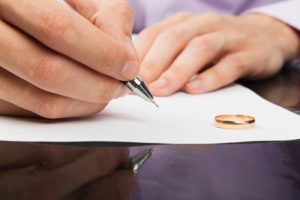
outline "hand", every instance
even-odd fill
[[[128,148],[104,148],[84,149],[46,145],[6,143],[0,143],[0,167],[1,171],[0,178],[0,198],[9,200],[12,199],[34,199],[57,200],[80,199],[84,200],[95,199],[128,199],[136,186],[134,175],[131,171],[118,170],[122,162],[128,162]]]
[[[284,63],[294,59],[299,56],[300,42],[299,38],[296,33],[288,26],[270,17],[257,14],[253,14],[242,16],[222,16],[214,14],[197,15],[189,13],[182,13],[168,19],[145,30],[140,34],[137,40],[137,48],[141,58],[142,58],[141,75],[150,85],[150,89],[154,95],[163,96],[169,95],[181,89],[188,93],[195,94],[203,93],[212,91],[227,85],[241,78],[260,79],[272,76],[280,70]]]
[[[101,111],[110,100],[119,95],[122,91],[120,81],[133,79],[138,73],[139,69],[138,57],[129,39],[131,34],[133,18],[130,8],[126,0],[113,0],[109,1],[99,0],[88,0],[84,1],[74,0],[67,1],[77,12],[67,7],[55,0],[42,0],[28,1],[2,0],[0,4],[0,29],[1,33],[0,46],[0,114],[5,115],[37,115],[48,118],[62,118],[89,115]]]

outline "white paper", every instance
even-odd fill
[[[234,85],[227,88],[211,93],[202,95],[188,95],[181,92],[170,97],[155,98],[160,107],[159,109],[136,96],[129,96],[115,100],[101,113],[95,116],[81,119],[73,120],[56,121],[31,119],[22,119],[6,117],[0,117],[0,140],[9,141],[61,142],[80,142],[85,141],[118,142],[156,143],[197,144],[226,143],[258,141],[268,141],[291,140],[300,139],[300,117],[293,113],[271,103],[263,99],[245,87],[238,85]],[[227,130],[218,128],[214,126],[214,117],[221,114],[244,114],[256,117],[256,124],[255,128],[244,130]]]

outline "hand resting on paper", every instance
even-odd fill
[[[281,22],[268,16],[257,14],[250,14],[242,16],[224,16],[210,13],[202,15],[198,15],[190,13],[180,13],[165,20],[146,29],[140,33],[137,39],[137,49],[142,60],[141,71],[141,75],[148,84],[150,84],[150,89],[154,95],[161,96],[168,96],[179,90],[194,94],[209,92],[218,89],[231,83],[241,78],[254,79],[261,79],[269,77],[280,71],[285,62],[291,61],[299,56],[300,44],[300,40],[297,34],[292,28]]]

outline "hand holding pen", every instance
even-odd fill
[[[97,113],[104,109],[109,102],[121,93],[122,84],[120,81],[134,80],[139,73],[139,60],[131,41],[133,18],[129,3],[125,0],[102,1],[98,0],[89,0],[85,1],[75,0],[65,0],[73,10],[65,6],[58,1],[18,1],[4,0],[0,2],[1,18],[0,26],[1,32],[0,47],[7,50],[0,52],[0,84],[6,89],[0,90],[0,114],[18,116],[40,116],[45,118],[54,119],[81,117]],[[85,9],[87,4],[95,9],[91,10]]]

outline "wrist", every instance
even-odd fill
[[[255,23],[260,22],[265,28],[269,29],[269,32],[270,36],[277,46],[281,51],[284,57],[285,62],[288,62],[293,60],[299,57],[300,55],[300,36],[299,32],[287,24],[277,19],[267,15],[255,13],[252,14],[249,14],[245,16],[246,18],[255,20],[257,22]]]

